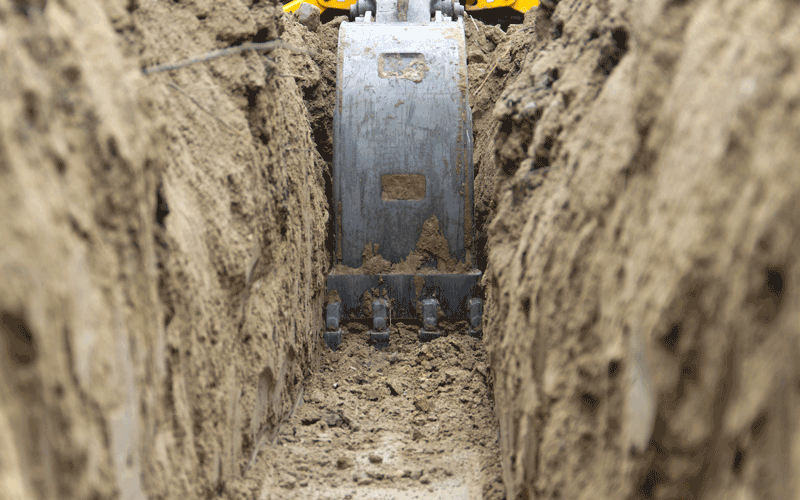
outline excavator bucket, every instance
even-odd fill
[[[473,183],[471,111],[468,102],[466,51],[462,6],[450,0],[359,0],[349,9],[354,22],[342,23],[339,33],[336,100],[333,129],[333,204],[337,266],[328,279],[328,291],[336,291],[326,309],[326,342],[334,349],[341,338],[339,320],[357,318],[373,320],[372,339],[379,343],[387,339],[390,318],[411,318],[423,321],[422,339],[437,337],[437,318],[469,320],[472,334],[480,333],[480,272],[472,268],[473,232]],[[412,270],[399,270],[426,235],[435,232],[446,242],[446,254],[437,257],[458,264],[457,269],[443,269],[440,261]],[[375,253],[396,267],[374,274],[361,267],[364,253]]]

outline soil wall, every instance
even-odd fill
[[[144,437],[153,431],[153,418],[161,401],[161,385],[165,377],[163,325],[158,302],[156,257],[153,238],[156,181],[159,156],[147,110],[147,84],[138,69],[123,57],[116,36],[98,1],[48,2],[12,2],[1,0],[0,5],[0,229],[0,450],[0,495],[4,498],[142,498],[144,490],[140,479]]]
[[[800,247],[800,172],[796,169],[800,145],[800,7],[797,3],[693,0],[688,2],[563,0],[529,17],[532,47],[520,75],[509,85],[494,108],[496,181],[481,188],[495,196],[496,212],[489,228],[487,339],[494,372],[508,498],[586,499],[653,498],[800,498],[800,434],[796,417],[799,403]]]
[[[0,490],[12,498],[199,498],[225,490],[230,497],[257,495],[264,476],[263,464],[247,467],[259,443],[271,442],[299,397],[299,384],[315,365],[321,321],[323,277],[329,261],[325,243],[327,212],[323,163],[315,147],[298,73],[310,87],[321,79],[318,63],[332,53],[296,53],[290,46],[264,54],[250,51],[173,71],[142,76],[141,67],[176,61],[219,48],[276,38],[291,25],[273,5],[261,2],[79,0],[0,1],[0,203],[4,216],[0,225],[1,332],[0,379]]]

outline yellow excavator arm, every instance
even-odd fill
[[[347,10],[352,5],[356,3],[356,0],[293,0],[282,7],[285,12],[295,12],[304,2],[315,6],[319,8],[321,13],[330,8]]]
[[[539,4],[539,0],[467,0],[465,9],[468,11],[473,11],[505,7],[509,7],[519,12],[524,13]],[[355,4],[357,0],[293,0],[282,7],[285,12],[295,12],[304,2],[318,7],[322,13],[328,8],[341,9],[345,10],[349,9],[351,5]]]
[[[473,11],[505,7],[509,7],[519,12],[524,13],[531,9],[539,4],[539,0],[467,0],[466,3],[465,10],[469,11]]]

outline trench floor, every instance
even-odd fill
[[[289,421],[282,426],[274,446],[268,446],[259,459],[270,463],[270,472],[259,497],[263,499],[351,499],[477,499],[496,500],[504,498],[499,454],[498,429],[491,396],[489,374],[482,341],[466,336],[466,324],[443,325],[447,335],[427,343],[418,343],[418,327],[397,322],[393,327],[390,345],[382,351],[367,344],[367,326],[360,323],[347,323],[342,344],[337,352],[323,351],[321,369],[306,385],[301,402]]]

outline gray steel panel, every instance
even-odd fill
[[[424,24],[360,22],[342,24],[340,28],[336,110],[334,114],[334,153],[333,176],[337,261],[352,267],[359,267],[366,243],[379,244],[379,254],[394,264],[406,257],[415,247],[425,220],[435,214],[454,258],[463,262],[472,243],[473,184],[471,116],[467,98],[466,53],[462,20]],[[426,178],[426,197],[421,200],[382,200],[381,176],[386,174],[421,174]],[[384,70],[379,74],[381,57]]]

